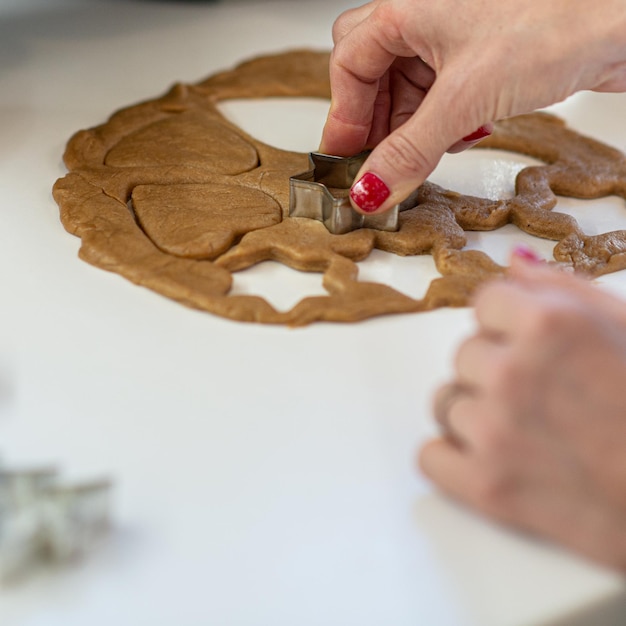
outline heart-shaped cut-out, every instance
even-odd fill
[[[136,217],[144,231],[160,249],[177,256],[199,259],[213,259],[227,250],[242,236],[251,231],[274,225],[281,221],[281,208],[278,203],[262,191],[244,186],[198,183],[194,184],[152,185],[138,185],[132,192],[132,202]]]

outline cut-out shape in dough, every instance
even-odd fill
[[[199,259],[213,259],[229,249],[239,238],[248,232],[277,224],[281,221],[282,212],[279,204],[268,195],[258,190],[247,187],[236,189],[231,185],[193,184],[139,185],[132,191],[132,204],[139,223],[152,241],[162,250],[178,256]]]
[[[219,102],[217,108],[225,117],[255,139],[283,150],[307,153],[318,145],[329,108],[330,102],[327,98],[274,97],[269,98],[233,99]]]

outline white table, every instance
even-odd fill
[[[233,626],[493,626],[615,624],[626,622],[626,595],[622,579],[553,547],[492,525],[436,494],[414,468],[415,450],[433,430],[429,409],[432,390],[449,375],[454,346],[473,326],[468,309],[383,318],[353,325],[319,324],[299,330],[234,323],[189,309],[77,260],[79,240],[63,231],[49,189],[65,171],[61,158],[65,142],[75,130],[101,123],[114,109],[158,95],[176,80],[193,82],[250,56],[295,47],[329,48],[331,21],[348,4],[337,0],[203,3],[96,0],[0,0],[0,288],[0,453],[11,466],[58,462],[70,479],[109,475],[116,481],[115,526],[109,538],[83,561],[56,571],[41,570],[21,584],[0,590],[0,622],[4,626],[198,625]],[[294,141],[303,152],[316,147],[326,103],[258,103],[255,133],[268,132],[278,146]],[[626,150],[625,97],[585,94],[556,108],[576,127]],[[321,288],[320,277],[266,264],[237,278],[237,290],[264,294],[282,307]],[[399,259],[380,253],[362,264],[363,277],[385,279],[417,296],[434,274],[431,257]],[[475,173],[513,171],[524,159],[476,153],[447,158],[434,177],[460,190],[471,190]],[[609,199],[595,203],[563,202],[590,229],[626,228],[624,202]],[[513,228],[469,239],[502,261],[514,241],[528,240]],[[602,283],[626,294],[626,277],[609,276]],[[234,119],[247,117],[245,106],[232,103],[224,109]],[[547,256],[553,244],[533,242]]]

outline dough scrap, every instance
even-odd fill
[[[56,182],[53,191],[65,229],[81,238],[80,258],[184,304],[235,320],[297,325],[320,321],[357,321],[384,314],[425,311],[444,306],[465,306],[478,284],[507,271],[483,252],[465,249],[465,230],[494,230],[510,223],[529,234],[555,241],[554,260],[592,277],[626,268],[626,230],[587,236],[573,217],[554,210],[558,195],[588,199],[614,195],[626,198],[626,156],[615,149],[567,128],[561,119],[540,112],[498,122],[493,134],[481,142],[480,147],[514,151],[539,159],[545,165],[526,167],[517,175],[515,195],[509,199],[493,200],[462,195],[427,182],[418,190],[416,207],[402,213],[397,233],[363,229],[343,235],[332,235],[318,221],[288,217],[289,177],[308,169],[307,155],[280,150],[256,140],[221,115],[216,105],[224,99],[287,96],[329,98],[328,52],[297,50],[253,59],[194,85],[176,84],[164,96],[120,110],[104,124],[75,134],[70,140],[63,157],[70,173]],[[298,270],[321,272],[328,295],[305,298],[288,311],[278,311],[259,296],[231,296],[232,274],[270,258]],[[423,299],[413,299],[386,285],[358,281],[358,263],[375,248],[399,255],[432,254],[441,277],[432,281]]]

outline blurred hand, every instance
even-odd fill
[[[513,259],[510,279],[489,283],[476,298],[478,331],[460,346],[456,360],[456,380],[440,390],[435,401],[437,417],[443,427],[443,437],[425,444],[420,454],[421,469],[444,491],[491,517],[551,539],[597,561],[626,571],[626,303],[576,277],[518,257]]]
[[[319,150],[346,157],[367,148],[375,148],[357,176],[351,194],[355,208],[364,212],[382,212],[402,200],[426,179],[445,151],[463,150],[490,132],[492,121],[553,104],[582,89],[626,91],[626,3],[622,0],[599,0],[592,6],[585,0],[484,0],[460,3],[455,0],[375,0],[359,8],[348,11],[338,18],[332,31],[335,44],[330,63],[332,103]]]

